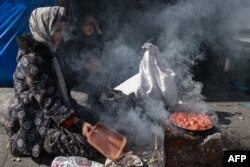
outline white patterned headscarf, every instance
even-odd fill
[[[56,45],[52,43],[52,39],[51,37],[55,29],[55,25],[57,22],[61,22],[64,17],[64,13],[65,9],[64,7],[55,6],[53,7],[41,7],[34,10],[33,10],[30,18],[29,23],[30,30],[32,34],[34,39],[39,42],[43,43],[47,46],[48,46],[51,51],[54,52],[56,51],[57,45]]]

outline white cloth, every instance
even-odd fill
[[[149,43],[145,43],[143,47],[145,49],[146,49],[144,56],[140,64],[140,72],[139,70],[140,76],[139,81],[140,83],[138,88],[136,92],[136,95],[143,98],[147,98],[162,99],[168,105],[174,105],[176,101],[177,92],[176,91],[176,87],[174,79],[175,75],[174,71],[170,69],[167,63],[163,58],[158,55],[159,51],[158,47]]]
[[[115,88],[115,89],[123,91],[128,94],[128,93],[135,92],[137,97],[144,99],[151,98],[159,100],[163,100],[167,106],[174,106],[176,102],[177,98],[177,93],[175,79],[174,80],[175,75],[174,71],[170,69],[167,62],[162,57],[158,55],[159,51],[158,47],[149,43],[145,43],[143,47],[146,50],[144,54],[143,58],[140,63],[139,74],[137,74],[127,80]]]

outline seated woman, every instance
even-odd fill
[[[65,24],[64,19],[64,8],[56,6],[54,7],[48,7],[38,8],[33,11],[29,21],[30,30],[32,35],[24,35],[18,38],[19,51],[17,57],[17,66],[13,76],[14,80],[14,85],[15,91],[13,103],[10,105],[5,126],[9,141],[7,146],[11,153],[15,155],[22,154],[37,157],[42,149],[48,152],[57,155],[70,156],[72,155],[92,158],[98,155],[97,151],[89,145],[84,134],[93,126],[89,123],[94,123],[98,120],[92,120],[81,116],[75,109],[74,102],[68,93],[60,65],[55,52],[59,43],[63,37]],[[85,112],[88,112],[86,108]]]
[[[77,26],[71,29],[76,29],[72,33],[68,40],[64,41],[64,42],[60,47],[58,51],[59,53],[61,63],[64,68],[68,68],[65,71],[65,79],[68,85],[73,88],[79,90],[83,91],[87,93],[91,89],[96,89],[93,85],[97,84],[92,82],[90,83],[88,82],[90,78],[99,74],[101,66],[101,61],[100,61],[102,53],[103,43],[101,38],[102,36],[102,32],[99,26],[98,20],[92,12],[88,12],[90,13],[85,13],[80,15],[78,20],[76,24]],[[98,76],[98,80],[100,79]],[[74,73],[74,75],[71,74]]]

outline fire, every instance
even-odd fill
[[[213,124],[209,116],[204,114],[191,112],[176,112],[171,115],[171,120],[173,124],[177,126],[188,130],[199,131],[205,130],[209,129],[213,127]]]

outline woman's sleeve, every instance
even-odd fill
[[[49,67],[49,64],[45,64],[47,63],[40,57],[32,53],[31,53],[27,55],[24,55],[20,61],[19,65],[21,69],[20,71],[23,76],[24,76],[29,88],[29,99],[35,99],[37,102],[40,108],[44,113],[46,117],[49,117],[59,124],[63,123],[65,120],[73,116],[74,116],[74,112],[73,108],[65,106],[63,103],[62,99],[60,97],[56,84],[53,79],[52,72]]]

